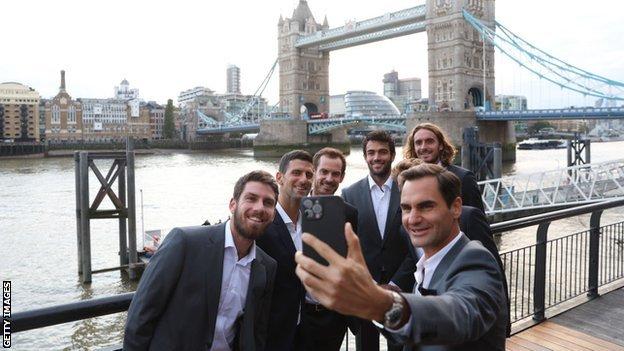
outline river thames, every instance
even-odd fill
[[[111,272],[94,275],[92,284],[82,285],[79,281],[77,271],[74,166],[73,158],[60,158],[0,160],[0,263],[2,280],[12,280],[12,307],[14,312],[133,291],[136,285],[121,278],[120,272]],[[216,151],[205,153],[158,153],[150,155],[136,155],[137,232],[142,231],[141,214],[144,219],[144,230],[162,229],[164,234],[176,226],[198,225],[207,220],[227,219],[228,214],[227,203],[231,196],[234,183],[240,175],[255,169],[263,169],[275,174],[278,160],[254,159],[250,149]],[[121,313],[22,333],[13,334],[13,349],[18,350],[96,349],[121,343],[126,313]],[[91,220],[93,269],[118,266],[117,220]],[[504,166],[504,175],[533,173],[566,166],[566,149],[551,150],[517,150],[517,163]],[[347,170],[343,185],[349,185],[367,174],[361,148],[354,147],[347,159]],[[599,162],[622,158],[624,142],[592,143],[592,162]],[[502,251],[534,243],[535,227],[504,234],[499,245]],[[589,216],[581,216],[551,224],[552,235],[564,235],[587,228]],[[612,210],[603,215],[603,224],[621,220],[623,213]],[[92,199],[98,188],[97,180],[92,176],[90,180]],[[107,171],[110,164],[99,161],[98,166],[102,172]],[[112,208],[107,199],[100,208]],[[140,204],[140,188],[143,194],[143,211]],[[139,234],[138,247],[143,246]]]

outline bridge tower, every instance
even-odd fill
[[[302,111],[308,114],[329,113],[329,51],[320,51],[318,47],[312,47],[304,49],[299,49],[294,46],[300,36],[310,35],[329,28],[326,17],[322,24],[317,23],[308,5],[306,0],[300,0],[290,19],[280,17],[278,24],[278,52],[280,87],[280,105],[283,112],[288,113],[293,119],[302,119]]]
[[[329,50],[320,50],[319,45],[300,49],[295,46],[300,37],[314,34],[318,31],[329,29],[326,17],[321,25],[315,19],[306,0],[300,0],[290,19],[281,17],[278,22],[278,55],[280,87],[279,92],[281,112],[286,114],[290,117],[286,119],[270,119],[261,121],[259,134],[254,140],[254,155],[258,157],[279,157],[283,154],[293,149],[304,149],[313,153],[324,147],[329,146],[337,148],[346,153],[351,149],[345,128],[331,130],[321,135],[309,135],[305,116],[319,113],[329,113]]]
[[[502,146],[502,161],[515,161],[515,132],[511,122],[485,122],[476,120],[475,110],[486,108],[493,108],[495,100],[495,84],[494,47],[486,41],[485,46],[481,35],[463,18],[462,9],[466,10],[494,29],[495,15],[495,0],[426,0],[426,28],[428,39],[429,96],[430,111],[412,113],[406,121],[407,131],[422,122],[430,122],[441,126],[456,145],[461,147],[463,128],[476,125],[479,129],[479,142],[500,142]]]
[[[461,9],[465,9],[493,28],[495,17],[495,0],[427,0],[426,29],[428,37],[429,97],[429,103],[440,111],[457,111],[474,110],[483,106],[484,98],[486,106],[494,106],[495,87],[494,64],[494,47],[489,43],[484,44],[481,35],[468,23],[463,18]]]

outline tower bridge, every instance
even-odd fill
[[[364,125],[372,125],[391,130],[407,130],[424,121],[439,124],[457,144],[461,142],[463,127],[479,126],[481,142],[498,142],[502,144],[504,161],[515,160],[515,135],[511,120],[606,119],[624,118],[624,108],[594,108],[544,109],[520,111],[490,111],[495,104],[495,73],[494,50],[499,50],[537,78],[546,80],[564,89],[585,95],[613,100],[624,100],[610,93],[612,87],[624,91],[624,84],[577,68],[538,49],[514,34],[495,20],[495,0],[426,0],[425,4],[359,21],[351,21],[340,27],[330,28],[326,18],[321,23],[316,20],[306,0],[300,0],[290,18],[280,17],[277,24],[278,42],[278,58],[260,87],[264,87],[279,63],[279,97],[277,118],[268,115],[252,121],[236,118],[218,122],[204,118],[196,132],[200,134],[220,134],[234,132],[260,132],[254,142],[254,154],[258,156],[279,156],[286,150],[304,147],[312,150],[325,146],[333,146],[348,151],[347,129]],[[304,115],[329,114],[329,56],[331,51],[426,31],[427,37],[429,84],[428,99],[430,111],[390,117],[381,115],[349,116],[319,120],[307,120]],[[600,85],[609,87],[601,90]]]

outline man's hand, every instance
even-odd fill
[[[378,286],[372,278],[366,265],[357,236],[352,230],[350,223],[345,223],[345,233],[348,249],[347,258],[342,257],[326,244],[311,234],[304,233],[302,237],[303,241],[314,249],[321,256],[327,260],[328,266],[322,265],[304,255],[300,251],[295,254],[295,259],[297,263],[296,273],[299,277],[307,290],[324,306],[343,314],[357,316],[364,319],[382,321],[386,311],[390,309],[393,300],[390,292]]]

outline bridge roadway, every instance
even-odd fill
[[[344,26],[336,28],[318,31],[313,34],[300,37],[295,44],[295,48],[302,49],[313,47],[317,47],[322,51],[330,51],[355,46],[396,37],[425,31],[426,4],[386,14],[362,21],[348,23]]]
[[[516,121],[555,120],[592,119],[624,119],[624,107],[615,107],[613,108],[581,108],[559,109],[543,109],[512,111],[476,111],[476,121]],[[347,127],[351,125],[364,124],[375,125],[392,130],[405,131],[406,115],[396,116],[381,116],[370,115],[366,116],[354,116],[313,120],[307,120],[309,134],[322,134],[333,129]],[[200,128],[195,131],[200,135],[211,134],[220,134],[234,132],[252,133],[258,132],[260,127],[259,123],[240,122],[234,123],[229,121],[216,123],[210,121]],[[266,115],[264,119],[271,119]]]

